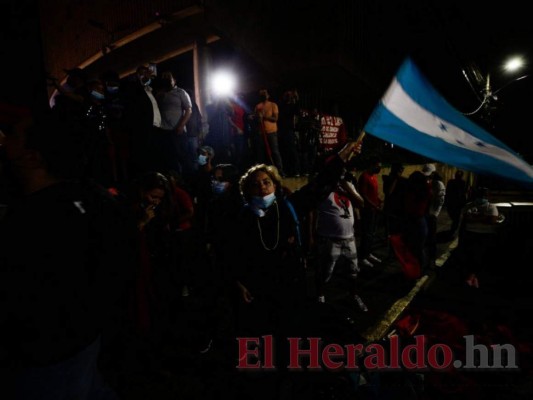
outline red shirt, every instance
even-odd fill
[[[233,114],[231,117],[232,122],[243,132],[244,130],[244,116],[245,112],[244,109],[237,104],[232,104],[233,110]],[[239,134],[237,130],[234,127],[232,131],[234,135],[235,135]]]
[[[192,199],[190,195],[184,190],[176,186],[174,194],[174,200],[176,211],[178,218],[186,212],[194,208]],[[192,219],[181,221],[177,227],[178,230],[186,230],[192,228]]]
[[[379,197],[379,190],[377,176],[374,174],[372,175],[366,171],[362,173],[359,179],[359,191],[363,198],[367,199],[372,202],[375,206],[371,205],[366,200],[364,207],[367,208],[373,208],[380,205],[381,201]]]

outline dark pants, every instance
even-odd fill
[[[448,214],[452,222],[450,230],[450,234],[454,235],[458,233],[460,218],[462,207],[447,206],[447,210]]]
[[[427,248],[426,248],[428,232],[427,219],[423,216],[421,217],[411,217],[406,219],[405,234],[405,242],[411,252],[420,262],[421,271],[424,272],[427,268]]]
[[[365,208],[361,210],[361,236],[360,255],[360,259],[363,260],[367,258],[371,252],[375,239],[377,227],[377,221],[378,213],[374,210],[369,208]]]
[[[282,151],[282,156],[284,161],[285,172],[290,175],[300,175],[300,157],[298,149],[299,149],[299,142],[298,133],[291,129],[280,133],[280,143]]]
[[[428,260],[431,263],[436,260],[437,246],[437,217],[433,215],[427,215],[426,217],[428,232],[427,238]]]
[[[277,133],[268,133],[266,135],[271,154],[273,164],[275,165],[279,172],[282,176],[284,173],[283,164],[279,147],[278,138]]]

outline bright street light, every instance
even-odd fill
[[[496,95],[500,91],[508,86],[512,83],[525,78],[530,75],[524,75],[513,79],[502,86],[495,90],[492,87],[491,81],[491,77],[488,72],[485,79],[485,86],[482,92],[483,98],[480,105],[473,111],[468,113],[462,113],[468,116],[473,115],[484,109],[488,117],[490,108],[494,108],[490,104],[498,99]],[[519,56],[514,56],[505,62],[503,66],[503,70],[509,73],[513,73],[519,70],[525,66],[525,62],[523,58]]]
[[[504,69],[508,72],[512,72],[516,71],[520,69],[524,66],[524,60],[519,55],[508,60],[504,65]]]
[[[212,77],[212,81],[211,86],[212,86],[213,94],[220,97],[233,95],[236,85],[236,80],[233,74],[227,71],[219,71],[214,73]]]

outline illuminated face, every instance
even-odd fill
[[[165,191],[162,189],[158,188],[154,188],[144,192],[144,196],[143,196],[146,203],[151,205],[156,206],[160,204],[165,195]]]
[[[276,189],[276,185],[273,181],[268,174],[262,171],[257,171],[251,179],[251,195],[256,196],[263,197],[274,193]]]

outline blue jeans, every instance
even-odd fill
[[[71,358],[56,364],[42,367],[32,367],[24,369],[15,375],[14,383],[15,387],[15,399],[19,400],[69,400],[73,399],[86,400],[119,400],[116,394],[111,388],[106,387],[97,368],[97,361],[100,348],[100,337]]]

